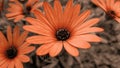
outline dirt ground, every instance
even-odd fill
[[[89,0],[74,0],[74,3],[80,3],[82,7],[81,10],[82,13],[85,10],[90,9],[92,12],[89,18],[92,18],[97,17],[101,19],[101,21],[95,26],[98,26],[102,28],[104,28],[104,32],[98,33],[96,34],[99,36],[103,39],[102,42],[98,43],[91,43],[92,47],[88,49],[79,49],[80,53],[81,54],[77,57],[73,57],[71,56],[63,50],[63,52],[59,55],[58,56],[53,58],[49,57],[49,55],[43,56],[42,57],[38,56],[35,55],[35,52],[34,52],[30,54],[31,58],[31,62],[30,63],[26,63],[24,64],[24,68],[120,68],[120,24],[113,20],[108,18],[104,12],[103,10],[96,6]],[[14,27],[16,25],[11,21],[9,21],[4,17],[5,13],[4,11],[2,14],[2,17],[0,19],[0,29],[4,34],[6,31],[6,26],[10,24],[10,25]],[[67,1],[68,0],[60,0],[64,7]],[[19,25],[22,29],[23,23],[24,22],[20,22],[16,24]],[[52,4],[53,4],[53,0],[47,0]],[[4,10],[6,9],[5,7]],[[42,1],[44,0],[40,0]],[[37,46],[36,44],[35,46]]]

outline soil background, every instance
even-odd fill
[[[120,68],[120,24],[113,20],[108,17],[103,10],[92,3],[91,0],[74,0],[75,5],[77,3],[81,4],[81,12],[86,11],[84,10],[90,9],[92,12],[89,18],[94,18],[96,17],[101,19],[99,23],[94,26],[97,26],[103,28],[104,28],[104,32],[99,33],[95,33],[102,38],[102,42],[98,43],[91,43],[92,47],[88,49],[79,49],[80,53],[81,54],[77,57],[73,57],[64,51],[59,55],[56,57],[52,58],[48,55],[44,56],[36,56],[34,52],[30,54],[31,59],[30,63],[26,63],[24,64],[24,68]],[[15,25],[11,19],[11,21],[6,19],[4,16],[5,14],[5,10],[7,8],[7,4],[6,6],[8,0],[6,0],[5,8],[4,7],[4,12],[0,13],[2,14],[2,17],[0,19],[0,29],[4,34],[6,31],[6,29],[7,25],[11,25],[13,28]],[[60,0],[63,7],[67,4],[65,3],[69,0]],[[21,31],[23,30],[22,27],[24,22],[20,22],[16,24],[19,25],[21,27]],[[46,0],[50,3],[53,4],[54,0]],[[34,45],[37,47],[39,47],[39,45]],[[45,0],[41,0],[39,1],[43,1]],[[29,34],[32,35],[32,34],[33,33]]]

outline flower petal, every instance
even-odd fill
[[[8,44],[7,40],[1,31],[0,32],[0,42],[1,40],[0,45],[7,46]]]
[[[107,11],[107,7],[105,1],[106,0],[92,0],[92,2],[101,8],[105,11]]]
[[[15,68],[24,68],[22,62],[20,60],[16,59],[15,60]]]
[[[20,15],[16,16],[16,17],[14,21],[15,22],[17,22],[21,20],[26,16],[23,15]]]
[[[80,30],[75,31],[74,30],[73,35],[78,35],[85,34],[89,33],[100,32],[104,31],[104,29],[97,27],[91,27],[89,28],[84,28]]]
[[[29,46],[31,44],[29,43],[25,42],[18,48],[23,49]]]
[[[72,23],[71,28],[74,28],[78,26],[79,27],[89,16],[91,12],[90,10],[87,10],[85,11],[78,16],[79,17],[75,19]]]
[[[85,28],[90,27],[94,25],[99,22],[100,19],[98,18],[94,18],[92,19],[91,19],[87,21],[82,24],[81,25],[81,26],[75,28],[78,30]]]
[[[22,49],[19,49],[19,53],[22,54],[27,54],[35,50],[35,47],[34,46],[30,46]]]
[[[50,28],[54,30],[53,26],[49,23],[45,16],[41,13],[41,11],[36,9],[36,10],[33,11],[34,14],[37,19],[38,19],[43,23],[47,24]]]
[[[4,64],[0,65],[0,68],[7,68],[10,62],[8,59]]]
[[[73,15],[71,21],[72,23],[79,15],[81,6],[78,4],[76,6],[75,4],[73,11]]]
[[[16,43],[18,38],[20,35],[20,30],[18,26],[15,26],[14,30],[13,31],[13,45],[18,45]]]
[[[27,31],[28,31],[42,35],[48,36],[52,36],[51,35],[52,32],[49,30],[45,30],[45,26],[44,28],[42,27],[35,26],[29,25],[22,27]]]
[[[26,20],[28,22],[34,26],[44,28],[44,30],[52,31],[51,30],[51,28],[46,24],[41,22],[40,20],[29,17],[27,17]]]
[[[8,13],[7,12],[6,17],[10,18],[8,17],[18,16],[16,15],[21,15],[23,13],[21,12],[15,12],[13,13]]]
[[[62,41],[58,42],[56,42],[51,48],[49,53],[51,57],[54,57],[58,55],[61,51],[63,47]]]
[[[30,58],[28,56],[24,55],[20,55],[18,56],[20,61],[23,62],[29,62],[30,60]]]
[[[67,40],[68,43],[75,47],[86,49],[91,47],[91,45],[86,41],[85,41],[81,38],[77,36],[73,36],[73,37]]]
[[[25,5],[28,7],[32,7],[35,3],[39,1],[40,0],[28,0],[28,1]]]
[[[62,26],[65,27],[69,25],[71,20],[71,18],[73,15],[73,8],[74,10],[73,5],[73,0],[69,0],[66,5],[64,11],[63,16],[64,14],[63,18],[63,22]]]
[[[12,31],[10,26],[8,26],[7,29],[7,36],[9,44],[10,45],[12,45],[12,41],[13,43],[12,38],[13,38],[12,35]]]
[[[79,50],[78,52],[77,48],[73,47],[73,46],[66,42],[63,42],[65,50],[71,55],[74,56],[78,56],[79,54]]]
[[[53,15],[55,15],[53,11],[54,11],[51,6],[48,2],[44,2],[43,5],[45,13],[46,16],[50,24],[55,28],[56,28],[56,23],[55,16]]]
[[[37,35],[39,36],[34,36],[27,38],[27,42],[35,44],[39,44],[48,43],[56,40],[54,39],[56,38],[54,38],[47,36],[41,36]]]
[[[18,42],[16,43],[17,45],[15,46],[21,46],[25,40],[28,34],[28,33],[29,32],[25,31],[20,35],[21,36],[17,38],[19,39],[15,42]]]
[[[76,37],[80,38],[85,41],[90,42],[100,42],[102,39],[99,37],[93,34],[86,34],[82,35]]]
[[[8,68],[14,68],[15,66],[15,65],[14,61],[11,61],[8,66]]]
[[[38,56],[39,55],[42,56],[40,55],[44,55],[48,54],[51,48],[55,43],[56,42],[52,42],[50,43],[44,44],[39,47],[36,52]]]
[[[59,0],[56,0],[54,1],[54,10],[55,12],[54,13],[55,13],[56,17],[55,18],[57,22],[56,23],[57,23],[57,27],[61,27],[62,25],[61,24],[63,22],[63,20],[61,20],[63,15],[63,9],[62,9],[62,6]],[[60,23],[59,22],[60,22]],[[59,25],[58,25],[59,24]]]

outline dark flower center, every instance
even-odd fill
[[[30,6],[26,8],[29,13],[31,9],[31,8]]]
[[[64,29],[60,29],[58,30],[57,30],[56,34],[56,38],[61,41],[63,41],[67,40],[70,36],[70,32],[68,30]]]
[[[116,15],[114,11],[112,10],[110,10],[106,13],[109,13],[107,14],[113,18],[115,18],[115,14]]]
[[[20,3],[24,4],[29,0],[18,0]]]
[[[9,48],[6,50],[6,56],[11,59],[15,58],[16,57],[18,52],[17,53],[17,49],[13,46]]]

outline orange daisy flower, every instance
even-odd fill
[[[31,14],[29,13],[33,11],[33,10],[38,8],[42,6],[42,3],[38,2],[40,0],[28,0],[29,1],[26,0],[25,1],[26,1],[28,2],[24,4],[26,5],[24,7],[22,3],[21,5],[21,1],[20,3],[21,0],[10,0],[11,2],[15,2],[13,3],[9,3],[9,7],[10,6],[7,10],[9,13],[6,14],[6,17],[9,19],[14,19],[14,22],[18,22],[19,21],[25,17]],[[24,0],[22,0],[23,1],[24,2]]]
[[[0,68],[15,68],[13,67],[18,68],[23,68],[22,62],[29,62],[30,60],[30,58],[26,55],[24,54],[27,54],[31,52],[36,48],[32,46],[29,46],[30,44],[26,42],[24,42],[28,34],[27,30],[26,32],[25,30],[20,36],[20,31],[18,27],[16,26],[13,31],[13,35],[12,32],[11,28],[12,27],[8,26],[7,31],[7,40],[1,31],[0,34],[0,42],[1,40],[0,45]]]
[[[118,22],[120,23],[120,1],[110,0],[92,0],[92,2],[104,10],[108,16],[109,16],[113,19],[114,19]]]
[[[78,52],[77,48],[81,48],[86,49],[91,47],[91,45],[87,42],[100,42],[101,40],[101,38],[91,33],[95,32],[99,32],[103,31],[103,29],[98,27],[90,27],[92,26],[97,23],[98,23],[99,19],[98,18],[94,18],[86,21],[86,20],[89,16],[91,12],[90,10],[84,11],[84,12],[80,14],[80,8],[81,6],[79,4],[73,5],[73,0],[69,0],[64,10],[64,12],[61,5],[59,1],[60,0],[55,0],[54,3],[54,8],[52,8],[50,4],[48,2],[44,2],[43,4],[45,13],[43,13],[38,10],[34,10],[34,13],[37,19],[36,19],[29,17],[26,18],[26,22],[27,21],[32,25],[27,25],[23,27],[25,30],[39,34],[36,36],[34,36],[27,38],[27,42],[35,44],[44,44],[38,48],[36,53],[38,54],[36,55],[45,55],[49,53],[50,56],[52,57],[56,56],[60,53],[63,48],[64,47],[67,52],[73,56],[78,56],[79,54],[79,50]]]

